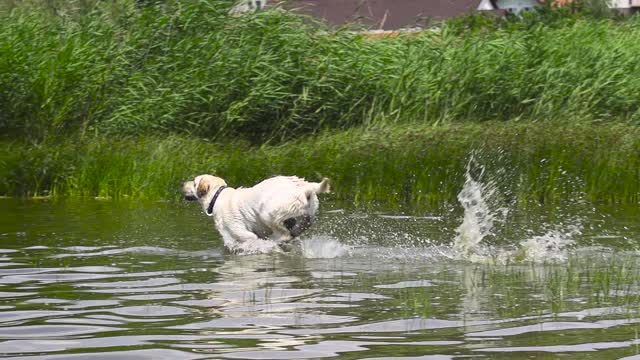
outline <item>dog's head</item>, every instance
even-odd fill
[[[204,198],[208,193],[217,189],[222,186],[227,186],[226,182],[222,179],[211,175],[206,174],[204,175],[195,176],[194,180],[186,181],[183,185],[182,190],[185,200],[194,201]]]

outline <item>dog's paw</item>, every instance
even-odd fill
[[[288,241],[284,242],[280,242],[278,245],[279,249],[283,252],[289,253],[290,252],[293,250],[293,245],[291,241]]]
[[[295,249],[300,246],[300,241],[297,239],[290,239],[292,240],[283,241],[278,243],[278,246],[281,251],[287,253],[291,252]]]

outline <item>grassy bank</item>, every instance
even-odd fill
[[[467,29],[465,22],[442,26],[434,31],[373,41],[346,29],[331,29],[308,18],[282,11],[266,11],[239,18],[228,17],[230,2],[210,0],[193,2],[164,0],[158,6],[135,7],[133,1],[94,2],[87,0],[68,4],[90,4],[76,9],[71,5],[61,8],[32,5],[39,2],[7,2],[14,5],[0,17],[0,133],[38,141],[62,135],[107,136],[180,134],[225,141],[238,137],[258,144],[285,140],[330,129],[346,129],[358,126],[406,124],[444,124],[491,121],[528,120],[567,124],[614,121],[635,124],[640,121],[640,62],[636,61],[640,48],[640,27],[636,18],[618,22],[585,18],[560,19],[551,23],[537,22]]]
[[[184,137],[108,138],[97,140],[34,145],[19,141],[1,142],[0,150],[0,195],[52,195],[122,197],[157,199],[177,198],[181,182],[200,173],[214,173],[225,178],[231,186],[248,186],[268,176],[280,174],[296,174],[313,180],[327,175],[333,180],[334,199],[353,201],[360,204],[375,201],[396,205],[426,205],[454,200],[464,181],[465,167],[472,151],[478,163],[486,168],[483,181],[494,181],[509,202],[549,202],[581,199],[606,202],[637,203],[640,195],[640,128],[625,125],[605,126],[563,126],[551,127],[541,124],[498,124],[453,126],[418,126],[354,130],[302,139],[278,146],[221,145]]]

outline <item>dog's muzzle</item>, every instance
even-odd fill
[[[182,194],[184,195],[184,199],[188,201],[194,201],[198,200],[198,198],[196,194],[195,187],[192,181],[188,181],[183,184],[182,189]]]

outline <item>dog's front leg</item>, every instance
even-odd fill
[[[257,242],[261,239],[253,232],[241,226],[232,226],[234,227],[229,227],[221,231],[223,239],[225,244],[230,250],[234,251],[238,249],[240,244],[247,242]]]

